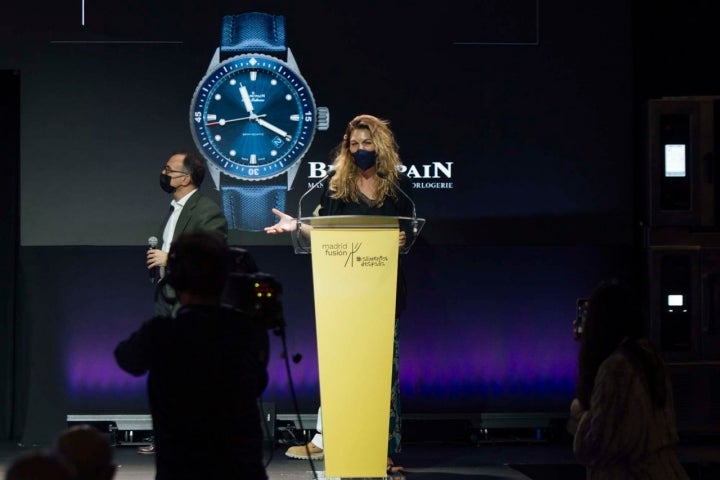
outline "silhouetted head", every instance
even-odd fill
[[[219,236],[205,232],[181,234],[171,246],[166,267],[166,274],[168,283],[179,292],[202,296],[219,296],[223,290],[228,272],[228,254],[226,244]]]
[[[10,463],[5,475],[5,480],[75,480],[75,471],[60,455],[54,452],[43,450],[36,450],[22,454]]]
[[[110,480],[115,476],[116,466],[113,462],[113,450],[106,435],[90,425],[76,425],[65,430],[58,436],[56,444],[57,451],[75,468],[77,475],[75,480]]]

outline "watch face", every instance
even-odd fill
[[[312,94],[305,80],[284,62],[274,57],[258,54],[235,56],[219,64],[199,84],[192,98],[190,113],[191,129],[195,143],[205,158],[230,176],[246,180],[264,180],[281,174],[302,158],[312,141],[316,128],[316,108]]]

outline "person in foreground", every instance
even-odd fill
[[[228,270],[228,250],[223,239],[206,232],[182,234],[171,246],[166,269],[167,282],[177,291],[181,307],[174,316],[155,316],[117,345],[114,353],[119,367],[137,377],[149,371],[147,385],[154,432],[156,480],[177,480],[205,478],[239,478],[253,480],[266,480],[267,476],[263,462],[263,436],[258,399],[268,384],[267,368],[269,351],[269,341],[266,328],[259,319],[220,305]]]
[[[75,469],[57,452],[50,450],[35,449],[22,454],[11,461],[4,476],[5,480],[76,480]]]
[[[56,450],[76,471],[75,480],[112,480],[115,476],[117,469],[117,465],[113,463],[113,449],[106,435],[90,425],[83,424],[69,427],[62,431],[56,441]]]
[[[655,479],[672,480],[689,478],[678,459],[675,447],[678,441],[671,383],[667,368],[659,353],[650,341],[643,337],[643,320],[637,298],[628,288],[616,282],[605,282],[596,289],[589,300],[586,319],[580,338],[577,396],[571,403],[568,430],[574,437],[573,449],[577,460],[586,467],[587,478],[592,480]]]
[[[371,115],[359,115],[350,121],[340,143],[335,149],[333,165],[334,173],[324,188],[317,212],[319,216],[334,215],[374,215],[411,217],[414,205],[404,196],[411,194],[412,186],[408,178],[400,173],[399,169],[402,165],[398,150],[398,145],[387,121]],[[406,285],[402,267],[399,263],[396,303],[396,323],[394,344],[389,437],[388,446],[388,474],[401,472],[404,468],[394,464],[391,455],[400,452],[401,430],[401,416],[398,374],[399,357],[397,321],[406,304]],[[291,447],[285,454],[291,458],[304,459],[310,458],[319,459],[323,458],[322,434],[318,434],[307,445]],[[296,219],[274,208],[273,213],[279,217],[279,222],[264,229],[269,235],[295,231],[297,227]],[[399,231],[399,248],[404,246],[411,232]],[[321,410],[318,414],[319,421],[317,431],[321,432]],[[398,185],[405,193],[398,191]],[[301,228],[310,228],[304,224]]]

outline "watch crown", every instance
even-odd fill
[[[317,107],[317,116],[316,120],[317,130],[321,131],[325,131],[329,129],[330,123],[330,118],[329,109],[326,107]]]

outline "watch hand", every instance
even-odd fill
[[[257,121],[260,125],[266,128],[283,137],[288,141],[292,138],[288,135],[288,133],[272,124],[262,119],[258,115]]]
[[[231,119],[221,119],[217,121],[209,122],[205,123],[205,126],[212,126],[217,125],[224,126],[225,124],[240,121],[254,119],[267,116],[266,114],[257,115],[253,114],[249,116]]]
[[[253,115],[253,111],[254,109],[250,98],[246,87],[245,86],[241,84],[239,89],[243,103],[247,112]]]

